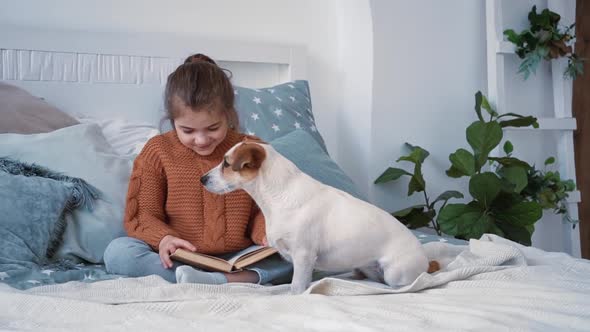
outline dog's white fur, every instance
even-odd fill
[[[429,264],[425,251],[416,237],[402,224],[387,212],[338,189],[325,185],[305,174],[268,144],[248,142],[235,145],[225,155],[226,160],[231,160],[232,155],[241,144],[257,144],[265,150],[265,156],[253,178],[244,179],[239,172],[234,172],[222,163],[203,176],[202,181],[207,190],[220,194],[243,188],[248,192],[261,209],[265,217],[267,238],[270,246],[277,248],[282,256],[294,264],[294,273],[291,286],[292,294],[302,293],[310,283],[313,269],[342,272],[357,269],[371,279],[385,282],[392,287],[410,284],[421,274],[428,270]]]

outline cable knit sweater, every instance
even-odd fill
[[[264,217],[250,196],[243,189],[222,196],[208,192],[200,182],[200,177],[221,162],[224,154],[234,145],[242,140],[244,136],[230,129],[226,137],[209,156],[201,156],[183,145],[179,140],[174,130],[151,138],[135,160],[128,190],[124,225],[128,235],[144,241],[157,251],[161,239],[168,234],[187,240],[197,247],[198,252],[209,254],[219,254],[231,252],[246,248],[254,243],[261,244],[265,233]]]

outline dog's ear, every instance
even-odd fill
[[[259,137],[251,135],[245,135],[242,141],[246,143],[251,142],[263,144],[268,144],[268,143],[260,139]]]
[[[266,157],[266,152],[263,147],[257,144],[251,144],[243,143],[236,149],[234,153],[234,157],[232,163],[232,170],[237,172],[242,170],[246,168],[255,170],[259,168]]]

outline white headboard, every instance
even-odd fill
[[[304,47],[300,46],[251,43],[228,41],[214,41],[192,36],[158,33],[126,34],[98,32],[68,31],[44,31],[12,26],[0,26],[0,80],[23,87],[33,94],[46,99],[50,103],[71,114],[84,114],[102,118],[122,118],[134,121],[148,122],[157,125],[163,116],[162,93],[168,75],[188,56],[195,53],[204,53],[212,57],[223,67],[233,71],[233,84],[253,88],[269,86],[296,79],[306,79],[306,55]]]

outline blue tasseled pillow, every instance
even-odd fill
[[[65,176],[36,165],[25,164],[6,158],[0,158],[0,237],[2,241],[0,248],[0,271],[5,277],[13,271],[33,268],[48,263],[60,245],[66,226],[64,215],[80,207],[89,208],[94,199],[99,197],[99,192],[94,188],[80,179]]]

